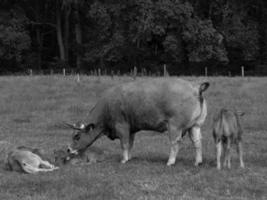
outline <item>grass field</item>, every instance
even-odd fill
[[[267,84],[267,78],[227,78],[223,77],[213,78],[191,78],[183,77],[188,80],[199,81],[207,80],[211,82],[211,86],[204,94],[208,102],[208,117],[203,128],[203,150],[204,164],[200,167],[194,167],[194,149],[189,139],[185,138],[175,166],[171,167],[166,166],[169,152],[168,139],[164,134],[156,134],[146,133],[137,135],[133,152],[134,159],[124,165],[120,164],[120,148],[119,141],[112,141],[103,137],[94,144],[109,152],[109,158],[103,162],[87,166],[68,166],[55,172],[35,175],[21,174],[0,169],[0,200],[51,200],[62,199],[66,200],[91,199],[119,199],[126,200],[136,199],[140,200],[151,199],[182,199],[186,200],[241,199],[247,200],[258,199],[267,199]],[[80,84],[75,81],[75,77],[69,76],[42,76],[20,77],[0,77],[0,140],[6,140],[17,145],[26,145],[43,148],[50,156],[55,148],[59,148],[69,143],[72,131],[63,129],[58,125],[64,121],[73,122],[85,119],[90,109],[105,90],[113,85],[133,80],[127,77],[101,78],[82,76]],[[246,115],[241,119],[244,129],[244,158],[246,169],[238,168],[237,156],[234,154],[232,170],[217,171],[215,165],[215,147],[211,135],[211,124],[213,115],[222,107],[233,108],[244,111]]]

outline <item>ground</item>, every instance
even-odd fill
[[[263,78],[189,77],[182,78],[198,82],[209,80],[212,86],[204,93],[208,103],[208,116],[203,129],[203,148],[204,164],[199,167],[194,167],[194,149],[189,139],[185,138],[175,166],[170,167],[166,166],[169,152],[167,136],[163,134],[138,132],[133,151],[134,159],[124,165],[119,162],[121,155],[119,141],[112,141],[104,137],[98,140],[94,145],[108,151],[110,155],[106,161],[88,166],[69,166],[53,172],[35,175],[21,174],[0,169],[0,199],[7,200],[53,200],[62,199],[66,200],[91,199],[130,199],[164,199],[204,200],[223,199],[258,199],[267,200],[267,130],[266,126],[267,112],[267,79]],[[114,85],[133,80],[129,77],[102,77],[102,78],[82,76],[79,84],[74,76],[19,76],[17,77],[0,77],[0,90],[1,94],[0,103],[0,140],[5,140],[17,145],[25,145],[42,148],[48,155],[52,155],[53,149],[61,148],[70,142],[72,131],[64,128],[60,125],[64,122],[74,122],[85,119],[90,109],[101,95],[104,90]],[[233,108],[246,112],[245,116],[241,119],[244,129],[245,169],[239,169],[236,152],[233,159],[233,166],[231,170],[225,169],[218,171],[215,164],[215,147],[211,134],[212,117],[222,107]]]

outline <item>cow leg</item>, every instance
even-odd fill
[[[129,161],[132,157],[132,150],[134,142],[135,134],[136,133],[132,133],[131,135],[130,133],[129,140],[129,151],[128,155],[129,157]]]
[[[129,143],[125,141],[121,140],[121,145],[123,153],[122,154],[123,157],[121,161],[122,164],[126,163],[129,159]]]
[[[182,135],[182,131],[179,131],[175,125],[169,124],[168,130],[169,134],[170,146],[170,153],[169,158],[167,164],[167,166],[171,166],[171,165],[175,164],[176,158],[177,155],[179,150],[179,146],[181,142]]]
[[[123,153],[122,152],[123,159],[122,157],[121,163],[126,163],[129,159],[130,140],[130,136],[129,125],[127,124],[121,123],[119,123],[115,125],[116,131],[120,138],[121,146]]]
[[[243,159],[243,152],[242,143],[240,140],[237,144],[237,151],[239,158],[240,163],[240,167],[243,168],[245,167]]]
[[[202,143],[201,139],[202,141],[201,131],[199,126],[195,126],[190,129],[190,137],[195,147],[196,152],[195,161],[195,166],[197,166],[201,164],[203,159],[202,158]]]

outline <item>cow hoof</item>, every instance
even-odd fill
[[[121,160],[121,163],[124,164],[129,160]]]
[[[169,162],[168,161],[167,166],[172,166],[176,163],[174,162]]]
[[[203,162],[199,162],[195,163],[196,168],[198,166],[204,165],[203,164]]]

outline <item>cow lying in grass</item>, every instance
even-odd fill
[[[244,115],[244,113],[239,113],[235,112],[225,109],[221,109],[218,115],[214,118],[213,135],[216,144],[217,154],[217,169],[221,170],[221,158],[222,152],[224,155],[224,165],[231,169],[231,144],[235,144],[239,155],[240,167],[244,168],[243,156],[242,143],[242,133],[243,133],[239,117]]]
[[[54,153],[55,163],[57,166],[61,166],[66,164],[79,165],[90,164],[103,161],[105,158],[105,153],[101,150],[95,147],[89,147],[86,151],[82,152],[81,151],[78,155],[76,154],[72,154],[68,152],[67,151],[66,149],[62,150],[55,150]]]
[[[8,154],[6,162],[6,166],[9,170],[13,171],[29,173],[30,174],[34,174],[40,172],[49,172],[58,169],[58,167],[56,167],[52,164],[49,161],[45,160],[43,155],[40,151],[39,149],[30,148],[28,147],[21,146],[19,147],[13,148]]]

